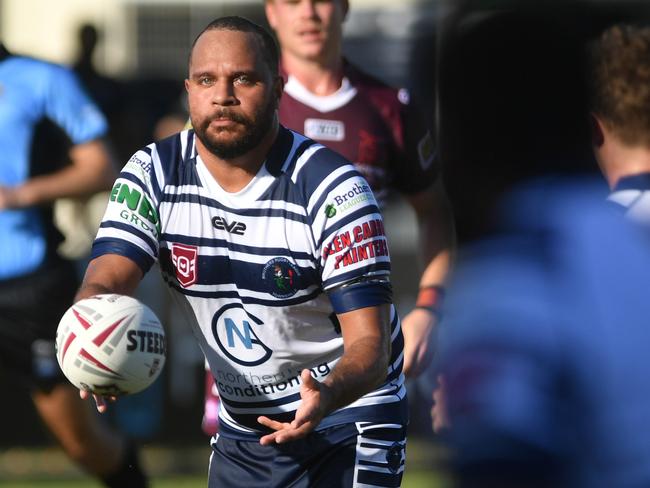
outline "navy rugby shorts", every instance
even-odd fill
[[[234,440],[218,434],[212,441],[212,451],[209,470],[209,488],[217,488],[239,486],[249,488],[307,488],[400,487],[405,463],[406,427],[399,424],[378,424],[363,422],[333,427],[312,433],[303,439],[278,445],[262,446],[259,442]]]
[[[0,281],[0,375],[29,389],[40,389],[46,391],[56,384],[67,382],[58,365],[55,354],[55,343],[56,331],[59,321],[72,302],[78,287],[78,278],[73,264],[68,262],[57,262],[28,275],[8,280]]]

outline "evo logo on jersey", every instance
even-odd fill
[[[243,222],[234,221],[230,223],[223,217],[216,216],[212,218],[212,223],[215,228],[219,230],[225,230],[232,234],[240,235],[244,235],[247,227]]]
[[[171,248],[171,259],[176,271],[176,276],[179,283],[185,288],[190,286],[197,281],[197,272],[196,268],[198,253],[198,248],[195,246],[185,245],[174,243]]]
[[[341,121],[320,119],[306,118],[304,126],[304,134],[309,138],[322,141],[342,141],[345,137],[345,124]]]
[[[263,325],[262,320],[247,312],[241,304],[233,303],[223,307],[216,312],[212,320],[212,332],[219,348],[227,358],[236,363],[245,366],[257,366],[267,361],[273,353],[259,338],[253,328]]]

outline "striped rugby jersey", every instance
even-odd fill
[[[281,127],[277,138],[260,170],[250,183],[237,193],[227,193],[218,185],[195,150],[193,130],[187,130],[138,151],[124,167],[113,188],[108,206],[93,247],[92,258],[111,252],[133,259],[146,273],[157,259],[164,279],[189,322],[215,378],[222,401],[220,435],[243,439],[257,438],[263,428],[255,419],[261,414],[283,421],[291,420],[300,402],[300,371],[308,367],[317,381],[325,380],[343,353],[343,342],[336,314],[383,303],[391,303],[389,254],[380,211],[368,184],[353,166],[336,153],[299,134]],[[406,404],[402,373],[403,339],[395,306],[391,305],[392,354],[384,385],[324,419],[318,429],[349,422],[369,421],[406,423]]]

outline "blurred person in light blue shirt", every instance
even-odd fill
[[[58,255],[57,248],[62,239],[53,222],[52,205],[57,198],[85,196],[109,188],[116,176],[102,139],[108,129],[104,117],[83,90],[74,74],[64,67],[27,57],[12,55],[0,44],[0,375],[14,381],[30,396],[42,420],[71,459],[107,486],[146,486],[146,479],[139,467],[134,450],[126,440],[103,425],[78,395],[78,391],[62,375],[55,358],[54,340],[59,319],[72,303],[78,284],[75,266]]]

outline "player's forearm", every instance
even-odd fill
[[[444,285],[451,268],[455,245],[455,232],[450,210],[445,202],[436,201],[430,211],[423,215],[418,215],[419,231],[419,252],[420,258],[424,264],[424,269],[419,282],[419,286]]]
[[[71,153],[72,163],[56,172],[31,178],[19,186],[7,189],[9,193],[7,205],[8,208],[21,208],[49,203],[59,198],[68,197],[79,197],[89,195],[102,190],[109,189],[116,175],[103,144],[99,141],[94,141],[72,148]]]
[[[328,387],[329,397],[329,403],[326,408],[328,414],[335,410],[351,403],[381,385],[386,376],[390,354],[390,343],[383,339],[370,338],[358,340],[351,347],[346,347],[345,352],[333,370],[323,384]]]
[[[127,258],[117,255],[107,254],[93,260],[88,264],[82,284],[75,297],[75,302],[88,297],[99,294],[115,293],[125,295],[132,295],[139,283],[142,277],[142,273],[135,263]]]

